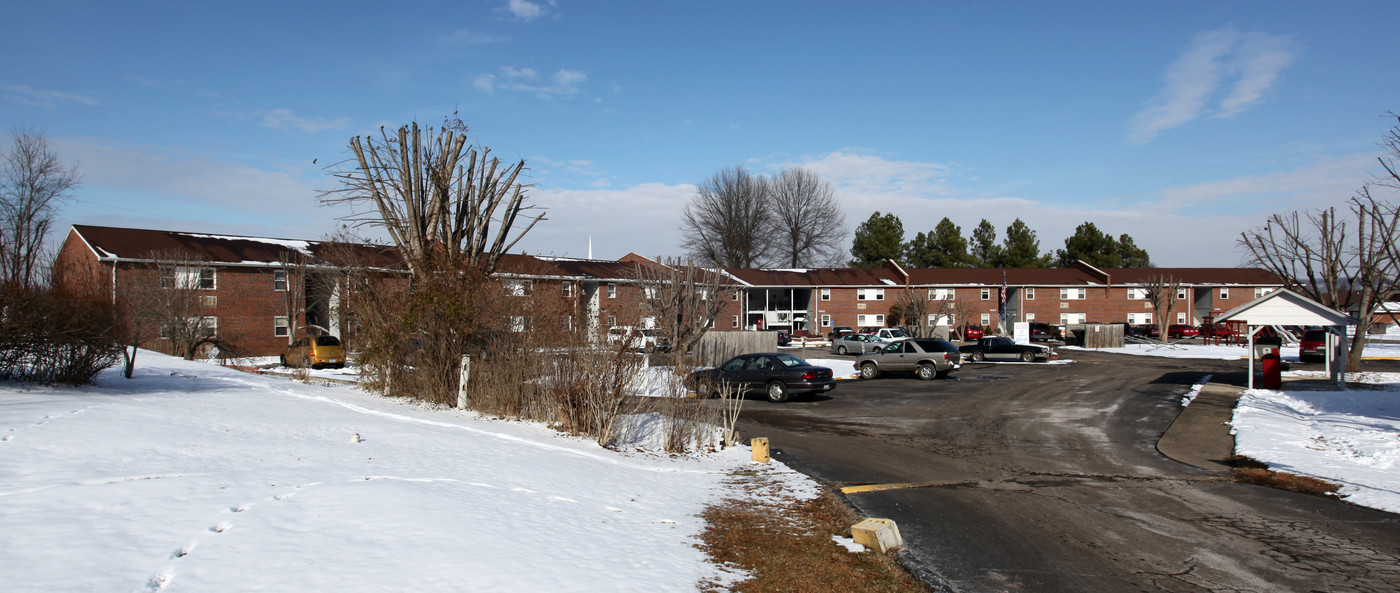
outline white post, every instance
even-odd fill
[[[460,371],[458,399],[457,400],[457,409],[466,409],[469,402],[467,392],[470,377],[471,359],[470,355],[463,355]]]

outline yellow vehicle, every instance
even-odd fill
[[[328,368],[343,368],[346,362],[345,354],[340,341],[335,336],[302,337],[287,348],[281,356],[281,362],[282,366],[309,367],[315,369]]]

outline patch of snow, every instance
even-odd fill
[[[106,370],[93,387],[77,389],[0,382],[0,569],[7,591],[275,590],[280,591],[693,591],[701,581],[735,582],[735,572],[713,564],[694,544],[704,526],[699,516],[706,505],[744,495],[728,483],[734,472],[754,470],[748,447],[733,447],[704,457],[615,452],[536,424],[495,420],[469,412],[437,408],[372,395],[350,386],[310,385],[142,351],[132,380]],[[815,482],[775,461],[759,468],[803,493],[820,491]]]
[[[855,553],[860,553],[869,550],[866,546],[855,542],[852,538],[844,537],[837,535],[832,535],[831,537],[832,541],[846,549],[848,552]]]
[[[1208,384],[1213,376],[1213,374],[1209,374],[1202,378],[1200,383],[1194,384],[1190,390],[1183,397],[1180,404],[1184,407],[1188,406],[1200,393],[1206,384]]]

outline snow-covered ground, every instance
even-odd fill
[[[735,580],[694,546],[704,523],[696,516],[707,504],[741,494],[725,480],[739,468],[771,474],[800,496],[815,494],[813,482],[778,463],[754,465],[745,446],[699,457],[617,453],[534,424],[483,419],[472,413],[411,405],[337,385],[310,385],[142,352],[134,379],[104,371],[95,387],[77,389],[0,385],[0,590],[17,591],[692,591],[702,579]]]
[[[1355,504],[1400,513],[1400,373],[1350,373],[1347,382],[1367,384],[1371,389],[1354,387],[1346,390],[1298,391],[1249,390],[1244,392],[1234,412],[1232,430],[1236,436],[1236,452],[1263,462],[1276,471],[1311,476],[1342,485],[1339,496]],[[1286,375],[1325,378],[1323,373],[1316,371],[1293,371]]]

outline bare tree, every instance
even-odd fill
[[[768,182],[771,199],[771,209],[768,219],[773,226],[773,235],[783,257],[783,264],[794,268],[838,265],[843,258],[845,239],[844,226],[845,218],[834,188],[818,175],[804,168],[796,167],[784,170]]]
[[[427,128],[426,138],[416,122],[401,127],[392,136],[382,127],[379,136],[354,137],[350,141],[351,159],[341,163],[332,175],[341,181],[341,188],[323,193],[320,200],[327,204],[347,204],[361,210],[345,218],[356,225],[382,226],[402,252],[415,275],[434,268],[442,262],[465,262],[489,275],[501,257],[545,216],[526,214],[536,208],[526,202],[526,186],[519,182],[525,161],[503,166],[499,158],[491,157],[489,147],[478,150],[466,146],[465,127],[459,120],[448,120],[441,129]]]
[[[757,267],[766,263],[772,238],[769,227],[771,212],[767,185],[762,177],[754,176],[740,166],[722,170],[700,184],[695,197],[682,211],[682,246],[700,265],[722,267],[745,268]]]
[[[4,153],[0,167],[0,282],[31,286],[37,282],[43,267],[40,263],[47,235],[53,224],[57,206],[77,184],[76,169],[63,164],[56,153],[50,149],[46,137],[32,129],[17,129],[11,132],[11,149]]]
[[[701,269],[690,260],[683,262],[676,260],[665,261],[659,259],[655,264],[636,264],[636,274],[643,292],[644,307],[656,317],[658,328],[669,340],[673,351],[683,355],[700,340],[723,308],[721,274],[716,271]]]
[[[894,325],[903,327],[914,337],[922,338],[928,336],[933,329],[927,325],[929,302],[926,290],[907,287],[897,292],[894,303],[889,310]]]
[[[169,353],[192,359],[201,345],[218,342],[216,332],[205,321],[203,297],[200,288],[202,263],[190,253],[162,251],[151,255],[149,263],[121,275],[115,288],[117,303],[123,319],[123,375],[129,379],[132,375],[138,349],[152,339],[163,338],[169,340]]]
[[[1154,318],[1158,326],[1160,340],[1165,343],[1169,338],[1168,328],[1171,314],[1177,301],[1181,285],[1179,280],[1168,274],[1153,274],[1145,278],[1142,284],[1145,298],[1152,306]]]
[[[305,255],[291,251],[286,251],[279,255],[279,269],[274,270],[274,285],[278,285],[276,276],[280,276],[284,310],[287,321],[286,329],[289,346],[295,340],[300,328],[300,319],[306,308],[306,292],[312,271]]]

